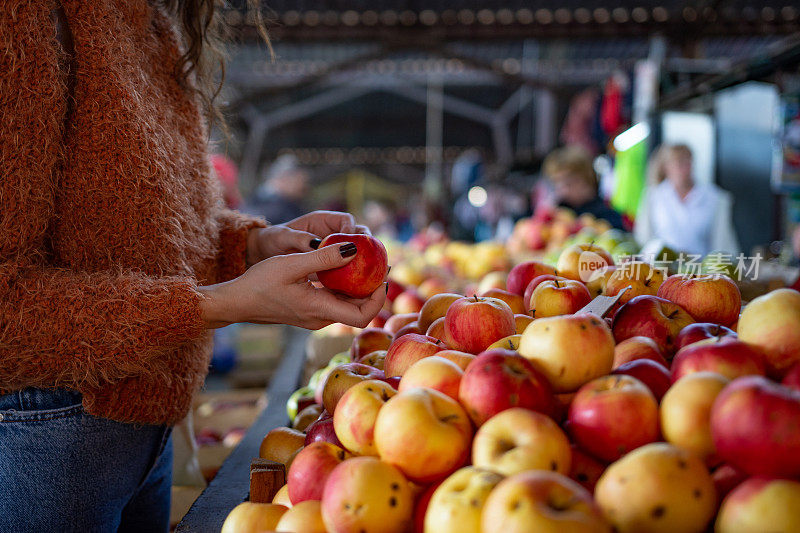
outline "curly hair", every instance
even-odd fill
[[[230,36],[221,19],[219,7],[224,6],[224,0],[161,0],[167,10],[173,14],[180,25],[184,43],[185,51],[175,66],[176,75],[184,86],[197,92],[210,125],[217,123],[224,127],[224,119],[215,101],[221,90],[225,73],[225,57],[224,45]],[[255,21],[258,32],[267,44],[271,52],[270,42],[264,24],[258,0],[247,0],[247,6],[255,15]]]

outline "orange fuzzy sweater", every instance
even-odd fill
[[[67,94],[63,53],[50,15],[55,3],[47,0],[8,0],[0,11],[0,318],[0,393],[28,387],[65,387],[83,392],[84,408],[92,414],[124,422],[174,424],[185,415],[207,372],[211,340],[202,323],[197,286],[234,278],[244,270],[247,231],[264,223],[224,209],[208,162],[207,135],[196,99],[179,86],[172,71],[180,52],[175,26],[165,13],[146,0],[62,0],[75,48],[74,107],[66,122]]]

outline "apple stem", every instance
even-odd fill
[[[510,341],[512,340],[509,340],[507,341],[509,345],[509,349],[514,350],[514,347],[512,342]]]
[[[532,318],[535,318],[535,309],[531,309],[530,312],[529,312]]]
[[[558,279],[554,280],[555,286],[556,288],[560,288],[560,286],[558,280],[556,280]]]
[[[678,313],[679,311],[677,310],[675,310],[668,315],[667,314],[667,318],[671,319],[675,317]]]
[[[474,297],[475,302],[478,302],[479,300],[477,294],[475,294]]]

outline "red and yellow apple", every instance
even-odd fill
[[[770,374],[776,377],[781,377],[792,366],[800,361],[800,292],[792,289],[785,288],[776,290],[754,299],[744,308],[738,323],[738,335],[741,340],[763,349]]]
[[[327,377],[324,384],[322,394],[322,404],[326,411],[333,414],[340,399],[351,386],[363,381],[373,379],[380,379],[384,377],[384,373],[373,367],[358,363],[347,363],[334,367]]]
[[[743,471],[753,475],[800,477],[800,391],[781,385],[761,376],[746,376],[734,380],[724,388],[713,404],[710,420],[712,437],[720,459]]]
[[[519,295],[523,295],[526,287],[535,277],[545,274],[555,274],[555,270],[552,266],[536,261],[527,261],[514,266],[510,271],[507,277],[506,284],[506,290]]]
[[[681,306],[697,321],[730,326],[737,321],[741,308],[741,294],[737,285],[727,276],[719,274],[694,276],[679,274],[667,277],[658,289],[657,296],[667,299]]]
[[[569,279],[553,274],[543,274],[531,280],[525,289],[523,296],[523,305],[526,313],[531,309],[530,302],[532,294],[538,285],[546,281],[552,281],[557,280],[561,282],[565,282]]]
[[[681,330],[678,335],[675,342],[676,351],[684,347],[699,341],[709,339],[714,339],[720,337],[728,337],[737,338],[737,334],[731,329],[727,327],[707,322],[696,322],[688,325]]]
[[[410,323],[418,321],[419,313],[394,314],[389,318],[388,318],[384,326],[385,330],[394,336],[401,328]]]
[[[350,388],[342,397],[334,414],[334,429],[338,438],[345,448],[351,452],[360,455],[377,455],[377,450],[374,443],[374,428],[378,413],[385,403],[398,392],[383,381],[373,380],[367,380],[359,383]]]
[[[508,304],[514,314],[522,314],[527,313],[527,309],[523,303],[523,298],[519,295],[503,289],[493,288],[478,294],[477,296],[495,298],[503,301]]]
[[[457,364],[462,370],[466,370],[470,363],[475,359],[475,355],[460,351],[447,349],[436,353],[436,357],[442,357]]]
[[[418,324],[421,331],[426,332],[433,322],[439,318],[444,317],[450,305],[455,301],[463,297],[463,295],[452,293],[440,293],[428,298],[423,305],[419,312]]]
[[[717,503],[714,484],[703,462],[690,452],[666,443],[653,443],[634,450],[609,466],[598,482],[595,491],[595,498],[606,518],[619,533],[640,533],[645,531],[654,533],[697,532],[705,531],[715,512]]]
[[[492,491],[503,478],[499,473],[489,470],[470,466],[460,469],[452,474],[440,484],[431,497],[424,520],[424,531],[430,533],[481,533],[481,518],[483,506],[487,498]]]
[[[519,473],[500,482],[487,498],[483,508],[482,521],[482,533],[561,533],[570,532],[593,533],[611,533],[611,528],[603,518],[601,512],[588,491],[567,477],[556,472],[533,470]]]
[[[604,270],[607,266],[614,265],[613,259],[609,253],[602,248],[591,243],[586,243],[582,244],[574,244],[564,249],[559,256],[556,267],[557,274],[575,280],[588,280],[592,273]]]
[[[618,266],[607,280],[604,295],[609,296],[615,296],[625,290],[618,303],[623,304],[638,296],[645,295],[655,296],[664,279],[664,273],[662,269],[653,267],[647,263],[639,261],[631,261]]]
[[[283,533],[327,533],[322,517],[321,510],[321,502],[314,500],[306,500],[294,506],[284,513],[274,529]]]
[[[427,388],[439,391],[458,401],[459,388],[464,372],[457,364],[447,359],[434,355],[420,360],[409,367],[402,376],[399,388],[399,392],[415,388]]]
[[[287,474],[287,481],[289,497],[294,505],[307,500],[321,500],[324,483],[331,471],[349,456],[345,450],[328,442],[316,442],[307,446],[297,454]]]
[[[702,340],[689,345],[679,350],[673,359],[671,368],[672,380],[676,381],[689,374],[695,372],[708,371],[715,372],[730,379],[748,375],[765,375],[765,364],[763,355],[758,349],[736,338],[730,337],[719,337],[715,339]]]
[[[617,368],[624,364],[635,360],[644,359],[651,360],[662,365],[666,368],[669,366],[660,349],[657,343],[648,337],[642,336],[635,336],[626,339],[615,345],[614,354],[613,368]]]
[[[550,414],[553,408],[553,399],[551,387],[545,376],[535,368],[528,360],[511,350],[498,348],[485,351],[476,357],[467,368],[461,378],[458,399],[476,426],[480,426],[490,418],[507,409],[519,407]]]
[[[386,377],[402,376],[409,367],[416,362],[432,355],[446,348],[442,341],[425,335],[411,333],[400,337],[396,337],[392,344],[387,351],[384,361],[384,369]]]
[[[612,329],[617,343],[635,336],[643,336],[651,338],[656,342],[663,354],[671,357],[675,348],[675,340],[679,332],[687,325],[694,322],[693,318],[680,306],[665,299],[649,295],[643,295],[635,297],[621,307],[614,317]]]
[[[533,320],[533,317],[527,314],[514,314],[515,326],[515,330],[518,335],[521,335],[527,327]]]
[[[660,403],[660,421],[662,434],[667,441],[694,454],[705,461],[716,453],[711,434],[710,419],[711,411],[714,401],[729,381],[727,377],[711,372],[698,372],[686,376],[675,383],[668,391]]]
[[[468,455],[472,432],[471,422],[462,407],[453,399],[438,391],[421,388],[415,388],[399,393],[388,401],[379,411],[374,431],[376,448],[382,460],[399,468],[402,473],[412,481],[426,483],[445,477],[463,465]]]
[[[278,427],[269,431],[262,441],[259,450],[259,457],[284,464],[287,469],[298,450],[304,446],[305,436],[302,432],[285,427]]]
[[[521,408],[514,408],[505,410],[486,421],[476,432],[472,452],[472,462],[474,466],[495,471],[504,475],[511,475],[528,470],[548,470],[565,474],[570,471],[571,461],[571,452],[569,440],[563,430],[549,417],[540,413]]]
[[[350,354],[352,362],[359,362],[359,359],[377,350],[387,350],[392,341],[393,335],[382,328],[366,328],[357,334],[353,341],[350,350]]]
[[[411,524],[414,503],[411,487],[402,474],[394,467],[374,457],[355,457],[340,464],[327,476],[321,501],[322,517],[328,533],[359,533],[365,531],[372,533],[406,533]]]
[[[382,285],[388,272],[388,256],[385,248],[380,241],[369,235],[335,233],[329,235],[322,240],[319,248],[342,243],[352,243],[356,245],[357,252],[351,261],[343,266],[328,270],[324,270],[317,273],[319,281],[327,288],[354,298],[365,298],[369,296]]]
[[[569,430],[574,440],[580,447],[596,457],[605,461],[614,461],[632,450],[659,439],[658,404],[652,392],[638,379],[625,375],[601,377],[586,384],[579,389],[570,406],[568,414]]]
[[[761,533],[767,531],[774,533],[792,533],[800,531],[800,482],[793,480],[756,477],[745,481],[733,490],[724,500],[716,520],[715,529],[716,533]]]
[[[486,351],[498,348],[514,351],[518,349],[521,338],[521,334],[514,334],[500,339],[487,347]]]
[[[593,379],[607,374],[611,371],[614,354],[614,339],[606,322],[591,313],[537,319],[527,327],[520,342],[519,353],[533,363],[534,367],[541,371],[552,385],[555,392],[572,392]]]
[[[499,339],[515,334],[515,323],[512,310],[504,301],[494,298],[480,298],[476,296],[472,298],[464,297],[452,303],[448,309],[445,318],[445,330],[448,345],[453,349],[477,354]]]
[[[581,309],[591,301],[591,296],[585,285],[579,281],[571,280],[564,281],[554,280],[540,282],[531,295],[529,305],[529,313],[534,318],[573,314]]]

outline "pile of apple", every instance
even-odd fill
[[[507,275],[504,288],[492,288],[476,296],[438,292],[421,302],[416,310],[381,316],[356,336],[349,352],[318,373],[292,400],[293,428],[275,428],[263,439],[261,456],[287,465],[287,482],[271,504],[244,503],[230,513],[224,531],[349,532],[387,533],[670,532],[800,532],[800,292],[782,288],[753,300],[742,309],[739,289],[727,276],[668,276],[647,264],[634,262],[614,267],[609,253],[588,243],[565,249],[554,268],[538,262],[519,263]],[[620,295],[608,318],[577,312],[597,294]],[[401,293],[393,291],[390,305],[396,312]]]

